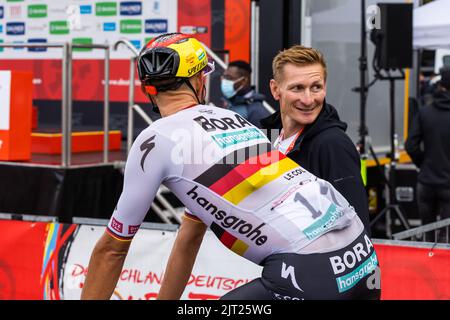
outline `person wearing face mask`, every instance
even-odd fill
[[[251,123],[259,128],[261,127],[260,120],[271,115],[263,105],[263,103],[265,96],[256,92],[254,87],[250,85],[251,67],[247,62],[241,60],[237,60],[230,63],[224,73],[221,80],[221,89],[224,99],[224,107],[238,113]]]
[[[363,223],[368,233],[370,233],[368,205],[367,195],[360,172],[360,156],[355,146],[346,133],[347,124],[341,121],[336,109],[325,101],[326,93],[327,65],[323,56],[317,49],[296,45],[281,52],[274,58],[272,66],[274,78],[270,82],[271,93],[281,106],[279,111],[261,121],[262,126],[269,134],[274,129],[280,129],[280,134],[274,143],[276,148],[316,176],[330,182],[349,202],[355,209]]]

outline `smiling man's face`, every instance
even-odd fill
[[[283,126],[285,122],[294,122],[299,129],[314,122],[318,116],[322,108],[326,94],[326,84],[323,67],[319,64],[300,66],[289,63],[283,67],[278,79],[272,79],[270,83],[271,92],[275,99],[279,101],[282,120],[283,120]]]

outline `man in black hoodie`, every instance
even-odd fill
[[[357,149],[345,132],[347,125],[339,119],[336,109],[325,102],[327,67],[323,56],[318,50],[297,45],[281,52],[274,58],[272,67],[274,76],[270,83],[272,95],[280,103],[280,111],[261,121],[262,128],[268,129],[269,136],[273,129],[281,129],[280,135],[275,142],[275,147],[309,171],[318,177],[328,181],[343,195],[356,210],[366,229],[370,233],[367,195],[365,190],[360,171],[360,158]]]
[[[422,107],[414,119],[405,146],[407,151],[414,163],[420,170],[418,177],[417,194],[419,212],[423,224],[427,224],[435,221],[438,214],[442,219],[450,218],[450,68],[441,70],[441,80],[437,90],[433,96],[433,104]],[[427,240],[433,240],[434,238],[427,235]]]

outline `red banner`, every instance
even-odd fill
[[[41,275],[43,260],[43,247],[48,223],[32,223],[17,221],[10,221],[0,220],[0,228],[1,232],[0,241],[0,299],[8,300],[15,299],[42,299],[42,292]]]
[[[9,300],[17,299],[26,300],[60,299],[60,277],[64,263],[65,251],[72,240],[76,225],[52,223],[0,220],[0,299]]]
[[[78,226],[73,224],[43,223],[37,223],[17,221],[0,220],[0,299],[31,299],[35,300],[48,299],[64,299],[61,293],[62,273],[67,264],[68,250],[77,238],[83,243],[87,239],[79,238]],[[446,300],[450,299],[450,249],[433,249],[381,244],[375,244],[381,268],[381,287],[383,300],[428,299],[435,299]],[[199,287],[213,283],[217,285],[236,285],[231,279],[206,277],[201,275],[192,275],[189,281]],[[148,275],[139,273],[135,270],[124,268],[121,276],[123,280],[136,281],[137,285],[147,279]],[[84,275],[86,267],[75,265],[75,269],[69,272],[74,275]],[[217,296],[200,296],[193,292],[187,297],[191,299],[208,298],[217,298]],[[89,261],[90,249],[83,253],[85,261]],[[156,291],[152,291],[152,295],[144,298],[154,298]],[[160,275],[153,280],[161,282]]]
[[[436,300],[446,300],[450,299],[450,250],[420,248],[379,244],[375,246],[380,263],[381,273],[381,278],[382,300],[407,300],[416,299],[427,300],[431,299]]]

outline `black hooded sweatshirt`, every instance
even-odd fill
[[[362,222],[370,235],[369,217],[367,195],[361,176],[361,166],[359,153],[351,140],[346,134],[347,125],[339,119],[338,113],[334,107],[324,102],[323,108],[315,121],[311,124],[306,126],[302,133],[297,139],[292,150],[286,155],[304,168],[316,176],[329,182],[340,192],[355,209]],[[270,129],[282,129],[280,112],[278,111],[269,117],[261,120],[262,128],[265,129],[270,133]],[[273,142],[272,137],[269,137]]]
[[[423,184],[430,186],[446,188],[450,188],[450,91],[445,91],[439,90],[433,95],[434,101],[431,105],[421,107],[418,113],[414,119],[405,146],[407,152],[413,161],[420,170],[418,177],[418,181]]]

